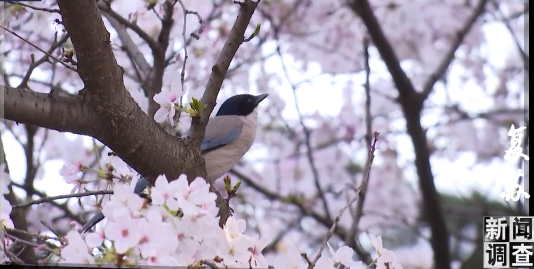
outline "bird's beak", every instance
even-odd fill
[[[268,98],[268,94],[263,94],[255,96],[256,101],[256,105],[259,105],[267,96]]]

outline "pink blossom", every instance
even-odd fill
[[[62,167],[60,171],[60,175],[67,178],[73,176],[77,175],[81,170],[84,167],[79,163],[75,163],[77,164],[66,164]]]
[[[161,91],[153,97],[154,101],[160,105],[160,108],[156,112],[154,116],[154,120],[159,123],[166,121],[164,120],[169,120],[170,125],[174,127],[174,117],[176,112],[175,105],[178,98],[177,94],[166,91]]]
[[[105,237],[112,241],[113,241],[114,247],[117,253],[125,253],[131,248],[132,248],[138,244],[141,238],[141,234],[138,228],[139,226],[139,220],[133,219],[126,215],[122,215],[115,220],[108,222],[104,229]]]

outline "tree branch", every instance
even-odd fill
[[[4,117],[15,122],[40,126],[45,128],[52,129],[62,132],[71,132],[84,135],[88,135],[92,132],[92,128],[100,125],[98,115],[87,105],[81,102],[76,98],[35,92],[23,89],[17,89],[0,85],[0,103],[4,104]]]
[[[101,195],[107,195],[115,193],[111,190],[102,190],[100,191],[91,191],[75,193],[63,195],[53,196],[46,196],[40,199],[30,201],[25,203],[17,204],[16,204],[12,206],[13,209],[26,208],[31,206],[34,205],[52,202],[52,201],[57,200],[83,197]]]
[[[58,201],[53,200],[49,200],[48,203],[60,210],[63,211],[66,217],[82,225],[85,223],[80,214],[76,213],[69,209],[68,204],[67,202],[61,203],[56,202]],[[31,194],[41,197],[41,199],[49,197],[44,193],[34,189]],[[11,185],[20,189],[24,190],[24,186],[15,182],[12,182]],[[17,204],[12,204],[13,210],[18,210],[22,207]],[[23,207],[21,208],[23,209],[25,208]]]
[[[239,13],[235,21],[221,52],[220,52],[215,64],[213,65],[211,74],[202,98],[201,103],[205,106],[200,117],[193,117],[191,125],[190,137],[197,146],[200,142],[204,138],[205,128],[208,122],[210,116],[215,106],[217,97],[227,73],[231,62],[236,54],[238,49],[243,42],[246,29],[260,1],[255,2],[251,0],[246,0],[243,2],[233,2],[240,5]],[[222,228],[227,219],[231,216],[231,209],[227,200],[217,193],[217,204],[219,208],[219,224]]]
[[[255,2],[251,0],[246,0],[243,2],[239,2],[240,8],[239,13],[230,32],[221,52],[212,68],[212,71],[207,85],[201,100],[201,102],[205,107],[200,118],[194,118],[193,117],[190,136],[199,143],[204,137],[205,127],[212,112],[216,104],[217,97],[231,62],[239,47],[243,42],[245,30],[260,1]]]
[[[433,249],[434,257],[434,262],[436,269],[450,269],[451,256],[449,246],[449,234],[441,205],[434,181],[430,159],[430,150],[428,146],[425,130],[423,128],[420,121],[424,100],[420,94],[416,91],[411,81],[401,67],[399,60],[384,33],[368,1],[369,0],[348,0],[349,7],[361,18],[369,33],[390,74],[399,94],[398,100],[401,106],[406,122],[407,132],[411,139],[414,147],[415,159],[415,164],[419,181],[420,191],[422,195],[425,212],[428,217],[428,220],[431,231],[431,245]]]
[[[487,0],[482,0],[478,2],[478,3],[470,17],[467,20],[462,28],[457,32],[456,36],[453,41],[450,48],[443,59],[436,69],[430,76],[424,85],[421,94],[422,98],[426,100],[432,91],[435,84],[444,74],[451,64],[455,57],[455,53],[463,42],[464,39],[480,16],[484,12],[486,3],[489,1]]]

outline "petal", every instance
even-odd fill
[[[335,256],[336,253],[329,243],[327,241],[327,245],[329,249],[330,254],[333,256]]]
[[[174,126],[175,120],[174,122],[174,118],[176,111],[174,108],[175,107],[172,107],[169,112],[169,116],[168,116],[170,124],[172,125],[170,126]]]
[[[158,188],[167,188],[168,184],[169,184],[167,179],[166,179],[165,175],[159,175],[155,183],[155,187]]]
[[[167,91],[162,91],[153,96],[153,100],[157,103],[161,105],[169,103],[171,93]]]
[[[88,233],[86,236],[86,240],[88,247],[92,248],[97,247],[101,245],[103,241],[103,239],[101,235],[97,233]]]
[[[156,112],[154,116],[154,120],[158,123],[161,123],[165,121],[169,112],[164,107],[160,107]]]
[[[68,176],[73,175],[79,172],[80,170],[80,165],[74,164],[66,164],[61,168],[60,173],[60,175],[63,176]]]
[[[379,252],[383,249],[383,245],[381,236],[375,237],[371,236],[371,242],[376,251]]]

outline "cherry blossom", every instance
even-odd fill
[[[282,254],[275,259],[273,266],[276,268],[301,269],[305,269],[309,267],[303,259],[299,251],[295,249],[290,249],[290,250],[283,254]]]
[[[379,256],[376,261],[377,267],[377,269],[403,269],[402,265],[398,263],[393,252],[383,247],[382,239],[381,235],[377,237],[372,237],[371,240],[372,244]]]
[[[250,263],[250,265],[254,267],[255,268],[260,268],[267,267],[268,263],[266,259],[263,255],[262,252],[266,246],[270,243],[270,241],[264,238],[260,238],[258,234],[257,234],[251,238],[252,242],[252,246],[250,250],[252,255]]]
[[[119,253],[124,254],[131,248],[137,245],[141,237],[140,232],[138,228],[139,224],[139,220],[131,218],[126,214],[121,214],[113,221],[107,223],[104,229],[106,238],[107,238],[113,242],[115,250]]]
[[[65,237],[66,241],[68,242],[66,246],[61,250],[61,255],[64,263],[79,264],[94,264],[94,257],[88,253],[88,247],[86,243],[82,237],[78,232],[74,231],[70,231]]]
[[[176,113],[175,105],[176,105],[179,97],[178,94],[167,91],[162,91],[154,96],[154,101],[158,103],[161,107],[157,110],[154,116],[154,120],[159,123],[163,123],[167,119],[172,126],[174,126],[174,117]]]
[[[215,194],[209,191],[209,184],[205,180],[201,178],[197,178],[189,185],[188,185],[186,176],[182,176],[177,179],[170,184],[175,184],[178,186],[176,190],[177,191],[176,195],[179,202],[181,206],[180,207],[183,212],[187,214],[193,215],[200,214],[205,214],[210,213],[202,209],[205,206],[214,202],[216,198]]]
[[[166,207],[165,203],[151,203],[146,206],[133,206],[128,202],[131,197],[131,183],[115,183],[115,202],[110,201],[104,208],[113,209],[112,218],[107,221],[102,230],[81,236],[75,229],[67,233],[61,252],[62,262],[69,263],[92,264],[96,262],[100,264],[118,264],[117,255],[99,261],[95,260],[91,250],[96,248],[104,254],[109,253],[123,254],[121,263],[154,266],[189,266],[206,261],[228,267],[241,267],[264,268],[270,264],[262,252],[270,241],[256,234],[248,236],[246,220],[230,217],[222,230],[218,225],[218,218],[214,215],[198,215],[194,211],[185,212],[179,217]],[[328,244],[331,257],[323,256],[318,259],[314,268],[336,268],[340,263],[353,268],[364,268],[361,263],[352,260],[353,250],[345,245],[336,251]],[[177,188],[181,186],[182,194],[189,190],[191,195],[204,196],[205,180],[197,178],[188,185],[186,176],[182,175],[179,179],[185,179],[185,183],[173,180],[169,185],[166,176],[161,176],[158,184],[151,188],[152,190],[168,188],[173,185]],[[298,249],[291,249],[274,260],[274,268],[308,268]],[[381,247],[381,237],[373,239],[373,243],[380,252],[378,262],[403,268],[395,262],[392,252]],[[181,208],[191,201],[179,198],[177,207]],[[110,249],[103,247],[107,241],[112,243]],[[212,199],[209,203],[214,204]]]
[[[340,247],[337,251],[334,251],[334,250],[328,242],[328,245],[329,251],[333,258],[328,260],[335,265],[342,264],[345,266],[351,266],[355,264],[355,261],[352,260],[353,254],[354,256],[354,251],[349,247],[348,246],[344,246]]]
[[[170,210],[175,211],[179,209],[179,203],[176,196],[177,184],[170,184],[164,176],[159,176],[155,183],[155,188],[152,189],[151,196],[153,203],[157,205],[161,205],[165,204]]]
[[[82,164],[78,163],[74,164],[66,164],[62,167],[60,171],[60,175],[66,178],[68,178],[74,176],[75,176],[82,170],[83,166]]]
[[[246,229],[246,224],[245,220],[239,219],[240,220],[233,218],[235,217],[229,217],[224,227],[225,232],[227,239],[227,240],[231,241],[232,240],[240,237]]]

